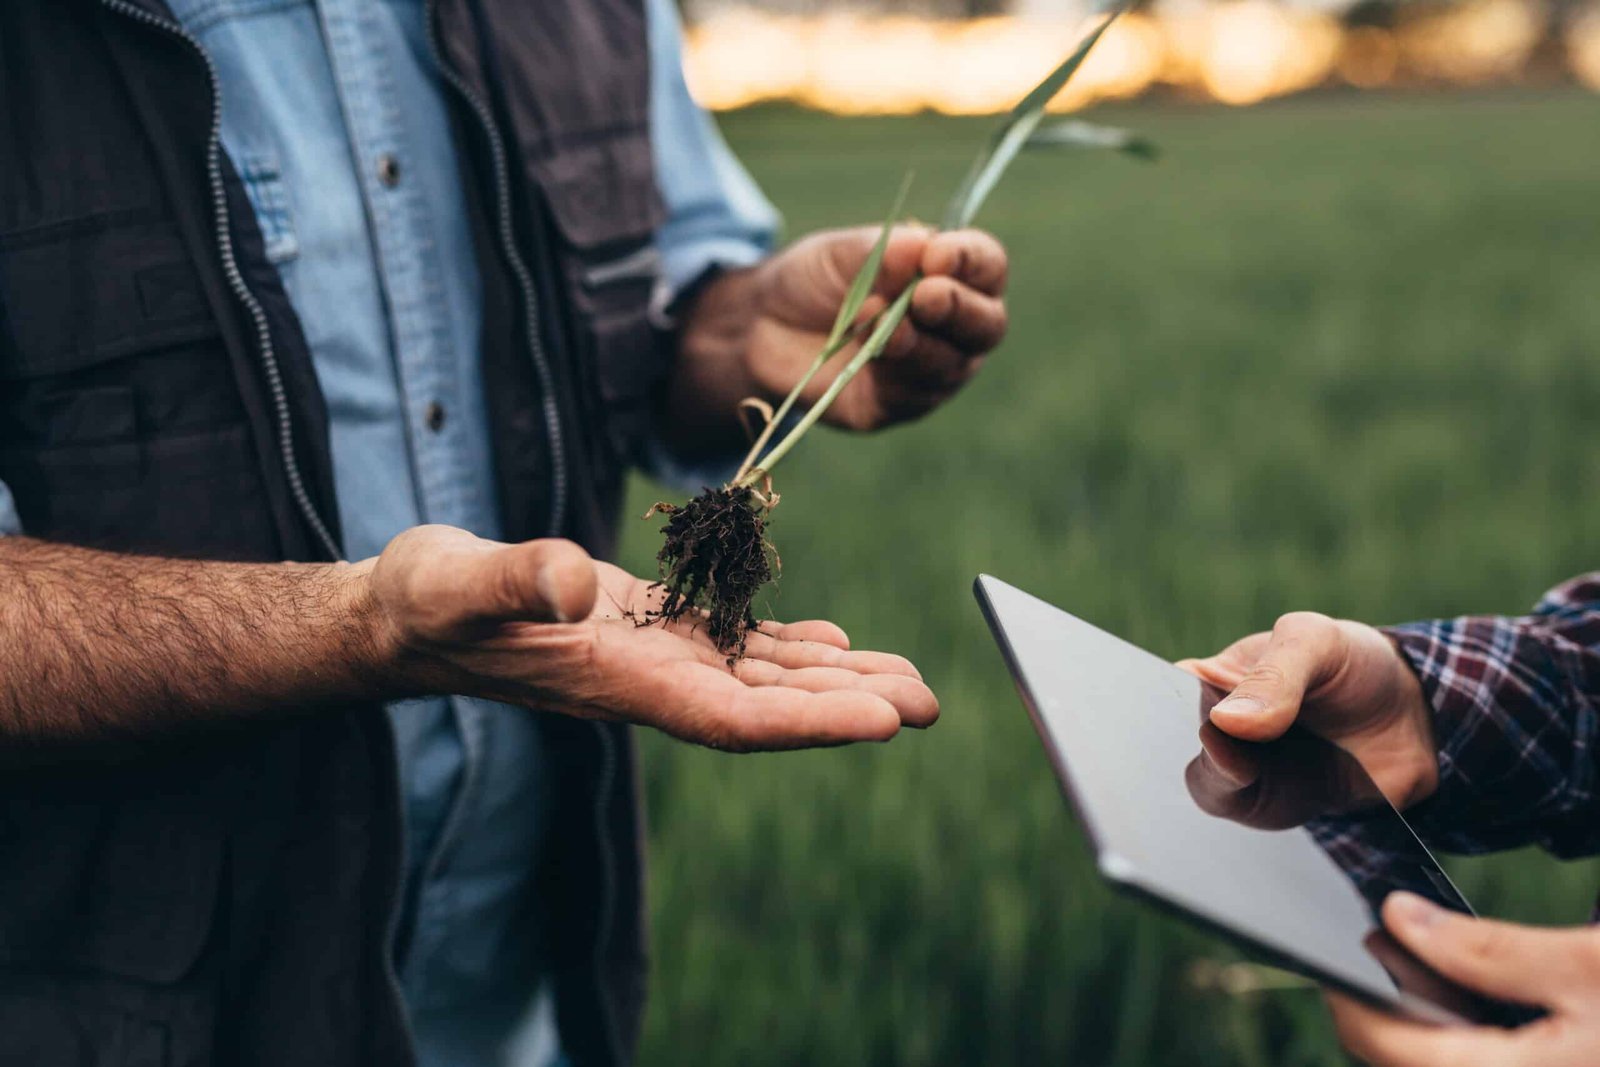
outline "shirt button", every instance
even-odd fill
[[[398,161],[393,155],[385,153],[377,159],[377,173],[380,181],[385,187],[393,188],[398,184],[400,177],[400,166]]]
[[[429,403],[426,409],[424,418],[425,424],[429,430],[437,433],[441,430],[445,422],[445,409],[438,401]]]

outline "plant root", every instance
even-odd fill
[[[659,609],[648,614],[647,622],[674,622],[699,611],[703,614],[708,635],[732,665],[743,656],[749,632],[758,625],[752,608],[755,597],[774,577],[774,553],[766,538],[767,510],[748,487],[707,489],[683,505],[659,504],[650,510],[668,516],[663,531],[664,543],[657,557],[665,596]]]

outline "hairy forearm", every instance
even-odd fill
[[[283,715],[284,709],[386,695],[363,564],[239,564],[174,560],[101,552],[18,537],[0,539],[0,757],[41,747],[116,744],[192,727]]]
[[[682,314],[674,369],[664,391],[662,425],[665,444],[677,454],[691,458],[719,454],[738,447],[747,440],[736,415],[740,401],[761,391],[748,370],[745,356],[755,319],[756,296],[762,270],[761,266],[721,274],[704,287]]]

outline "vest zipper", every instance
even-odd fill
[[[543,396],[542,406],[551,463],[551,503],[546,536],[560,537],[565,527],[568,490],[566,449],[554,376],[539,333],[540,307],[532,275],[517,249],[511,203],[508,154],[489,107],[445,60],[437,29],[437,0],[427,0],[425,13],[428,40],[433,59],[443,78],[471,109],[489,143],[494,174],[498,240],[520,289],[526,316],[525,339]]]
[[[295,452],[290,408],[265,313],[244,280],[234,253],[221,166],[221,83],[214,63],[199,40],[177,22],[155,15],[124,0],[100,0],[106,9],[172,35],[184,42],[204,63],[212,97],[212,114],[207,153],[208,178],[212,193],[217,241],[229,286],[250,315],[257,333],[258,350],[268,378],[277,424],[280,453],[294,501],[331,560],[341,560],[344,554],[327,525],[323,522],[305,486]],[[387,905],[386,939],[382,952],[385,984],[394,1004],[405,1047],[415,1050],[415,1038],[389,946],[394,943],[399,914],[392,893]],[[393,882],[397,884],[402,873],[396,856]]]
[[[180,38],[204,61],[212,97],[212,113],[207,152],[207,170],[213,201],[215,231],[225,275],[234,294],[247,311],[256,332],[258,354],[266,375],[274,411],[280,456],[294,503],[330,560],[341,560],[343,552],[318,512],[306,488],[295,451],[292,420],[285,387],[264,310],[246,284],[237,263],[232,239],[221,165],[221,101],[219,76],[212,60],[198,40],[179,23],[148,12],[126,0],[100,0],[107,9]]]
[[[430,51],[441,76],[471,109],[490,146],[494,178],[499,242],[522,292],[527,319],[526,340],[543,396],[543,410],[552,463],[552,499],[548,536],[560,536],[564,528],[568,491],[565,447],[553,374],[538,331],[539,304],[532,277],[516,246],[511,204],[508,154],[489,107],[445,60],[437,29],[437,0],[426,0],[425,15]],[[593,806],[600,866],[598,893],[600,912],[592,960],[595,977],[595,991],[608,1051],[616,1065],[624,1062],[612,1004],[604,982],[601,964],[609,935],[614,898],[614,858],[607,817],[616,761],[613,740],[603,723],[592,723],[600,751],[600,766]]]

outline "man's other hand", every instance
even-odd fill
[[[815,232],[755,267],[725,273],[712,280],[681,312],[677,361],[663,397],[662,440],[683,456],[722,454],[748,442],[738,417],[739,401],[752,396],[778,404],[807,372],[824,345],[850,286],[878,237],[877,227]],[[827,411],[825,422],[853,430],[872,430],[919,417],[953,395],[978,372],[987,354],[1000,343],[1008,325],[1003,295],[1008,268],[1005,250],[992,236],[974,229],[940,234],[916,225],[893,230],[874,290],[856,320],[859,327],[923,274],[907,315],[881,355],[851,382]],[[801,407],[816,402],[859,346],[854,340],[806,387]]]
[[[1008,268],[1005,250],[995,238],[975,229],[940,234],[915,225],[894,228],[874,290],[857,321],[865,321],[903,291],[919,271],[925,276],[913,297],[909,313],[881,355],[843,391],[824,418],[831,424],[855,430],[870,430],[921,416],[950,397],[975,375],[1007,330],[1007,314],[1003,300]],[[818,232],[800,240],[759,268],[758,309],[748,348],[749,369],[764,395],[782,397],[793,387],[822,348],[847,291],[880,233],[877,227]],[[857,347],[854,343],[806,388],[804,403],[816,401]]]
[[[486,541],[454,528],[427,525],[402,533],[378,557],[351,568],[374,626],[377,661],[415,691],[463,693],[574,716],[641,723],[695,743],[735,750],[782,749],[890,739],[902,726],[927,727],[938,717],[937,701],[908,660],[890,654],[851,650],[844,632],[827,621],[764,625],[749,638],[746,656],[732,667],[694,619],[668,626],[640,624],[659,601],[661,591],[613,566],[595,561],[571,541],[545,540],[512,545]]]
[[[1438,907],[1409,893],[1392,894],[1382,908],[1385,926],[1407,948],[1435,970],[1460,985],[1496,999],[1548,1009],[1547,1017],[1513,1030],[1488,1027],[1436,1027],[1400,1019],[1335,993],[1328,995],[1341,1038],[1352,1053],[1374,1067],[1433,1067],[1456,1064],[1478,1067],[1589,1067],[1600,1062],[1600,930],[1593,928],[1556,929],[1536,928],[1470,918]]]
[[[1278,738],[1296,722],[1355,755],[1386,797],[1402,810],[1428,796],[1437,788],[1438,770],[1429,707],[1416,676],[1388,638],[1374,627],[1307,612],[1284,615],[1271,632],[1249,635],[1211,658],[1183,661],[1179,665],[1230,694],[1211,709],[1210,721],[1225,733],[1242,740],[1261,741]]]

